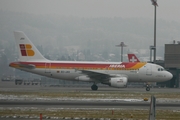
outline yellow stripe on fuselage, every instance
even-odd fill
[[[140,62],[141,63],[137,63],[136,65],[131,68],[132,69],[139,69],[145,65],[146,64],[148,63],[144,63]]]

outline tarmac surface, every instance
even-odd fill
[[[55,107],[74,108],[78,108],[76,107],[83,108],[104,108],[108,107],[113,108],[128,108],[132,107],[145,108],[149,108],[149,103],[145,102],[139,103],[141,102],[126,102],[118,101],[113,102],[101,101],[79,101],[73,100],[67,101],[62,100],[54,101],[42,101],[44,100],[38,101],[27,101],[29,100],[23,101],[12,101],[0,100],[0,107],[27,107],[31,106],[31,107],[35,106],[40,108]],[[80,87],[77,85],[54,87],[46,87],[38,85],[15,85],[14,82],[2,82],[1,80],[0,85],[0,91],[4,91],[29,92],[46,92],[44,91],[51,92],[68,91],[70,92],[75,91],[79,92],[81,91],[92,92],[91,88],[90,87],[91,85],[82,86],[82,84]],[[147,93],[148,91],[145,90],[145,88],[123,88],[119,89],[115,88],[100,86],[98,90],[98,92],[103,92],[101,93],[107,92],[105,93],[112,92],[125,92],[123,93],[129,92],[127,93],[134,92]],[[174,88],[151,88],[151,90],[150,92],[167,93],[180,93],[180,89]],[[180,104],[178,103],[156,103],[157,107],[160,108],[165,109],[163,108],[174,109],[178,109],[180,108]],[[95,93],[96,93],[96,91],[92,91]]]
[[[40,106],[52,107],[67,108],[74,108],[83,107],[88,108],[92,107],[99,108],[104,108],[111,107],[115,108],[130,107],[149,107],[149,103],[145,102],[147,103],[132,102],[126,103],[128,102],[91,102],[71,101],[68,102],[64,101],[53,102],[49,101],[48,102],[42,101],[0,101],[0,107],[17,107],[21,106],[28,107],[42,107]],[[180,108],[180,104],[178,103],[157,103],[156,106],[159,107],[164,108],[169,107],[174,109],[175,108]]]
[[[51,87],[43,85],[15,85],[15,83],[13,82],[4,82],[0,81],[0,91],[22,91],[26,92],[27,91],[32,92],[30,91],[34,92],[39,91],[37,92],[42,92],[46,91],[50,92],[67,91],[71,92],[72,91],[81,91],[92,92],[91,88],[91,84],[87,85],[82,85],[84,84],[78,85],[79,84],[71,85],[65,85],[67,86],[62,85],[58,87]],[[144,93],[149,91],[147,91],[145,89],[145,87],[137,87],[119,88],[114,88],[107,86],[102,85],[104,86],[99,86],[98,90],[96,91],[101,92],[133,92],[142,92]],[[165,93],[163,92],[170,93],[180,93],[180,88],[151,88],[151,90],[149,92],[154,92]],[[96,92],[95,90],[94,92]]]
[[[111,102],[107,101],[76,101],[72,100],[66,101],[60,100],[56,101],[50,100],[51,101],[38,100],[34,101],[30,100],[21,101],[7,100],[0,100],[0,108],[8,108],[12,109],[17,107],[22,109],[24,108],[35,107],[39,109],[54,108],[65,108],[63,109],[70,108],[74,109],[77,108],[88,108],[92,109],[97,108],[103,108],[101,109],[108,108],[136,109],[149,109],[149,102],[129,102],[115,101]],[[17,85],[16,86],[14,82],[4,82],[0,81],[0,91],[25,92],[60,92],[58,91],[64,92],[62,91],[69,92],[82,92],[80,91],[91,92],[96,93],[96,91],[92,91],[91,88],[91,84],[87,85],[82,85],[78,86],[78,85],[65,86],[53,87],[49,87],[37,85]],[[133,88],[131,87],[118,89],[109,87],[99,86],[98,92],[107,93],[118,92],[129,93],[134,92],[147,93],[151,92],[152,93],[176,93],[180,94],[180,89],[178,88],[151,88],[151,91],[147,92],[144,88]],[[180,110],[180,103],[172,102],[174,103],[157,103],[156,106],[157,109],[178,110]],[[0,118],[0,119],[9,120],[19,119],[20,120],[27,120],[30,118]],[[31,118],[31,120],[39,120],[39,117],[38,119],[34,118]],[[71,119],[67,119],[65,120],[69,120]]]

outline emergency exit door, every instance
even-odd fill
[[[51,73],[51,63],[45,63],[45,73]]]

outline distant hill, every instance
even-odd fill
[[[67,54],[65,48],[67,46],[79,46],[80,51],[88,51],[92,54],[105,54],[103,53],[111,54],[111,53],[116,55],[117,59],[119,58],[120,49],[114,46],[123,41],[129,46],[125,49],[125,53],[131,49],[146,49],[147,52],[145,57],[149,56],[149,46],[153,44],[153,27],[154,22],[153,19],[143,18],[123,18],[119,17],[109,18],[82,18],[70,16],[36,15],[22,13],[10,12],[0,10],[0,17],[1,15],[0,24],[0,49],[9,49],[9,53],[14,53],[15,49],[15,44],[13,36],[13,31],[16,30],[24,31],[36,46],[43,46],[43,52],[47,55],[61,56]],[[180,37],[180,23],[175,22],[173,21],[157,20],[157,46],[158,51],[157,55],[163,58],[164,52],[163,48],[164,44],[169,43],[173,40],[178,40]],[[10,60],[14,58],[11,57]]]

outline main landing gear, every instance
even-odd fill
[[[150,91],[150,87],[147,83],[146,86],[146,91]]]
[[[94,83],[91,87],[92,90],[97,90],[98,88],[99,87],[95,84]]]

